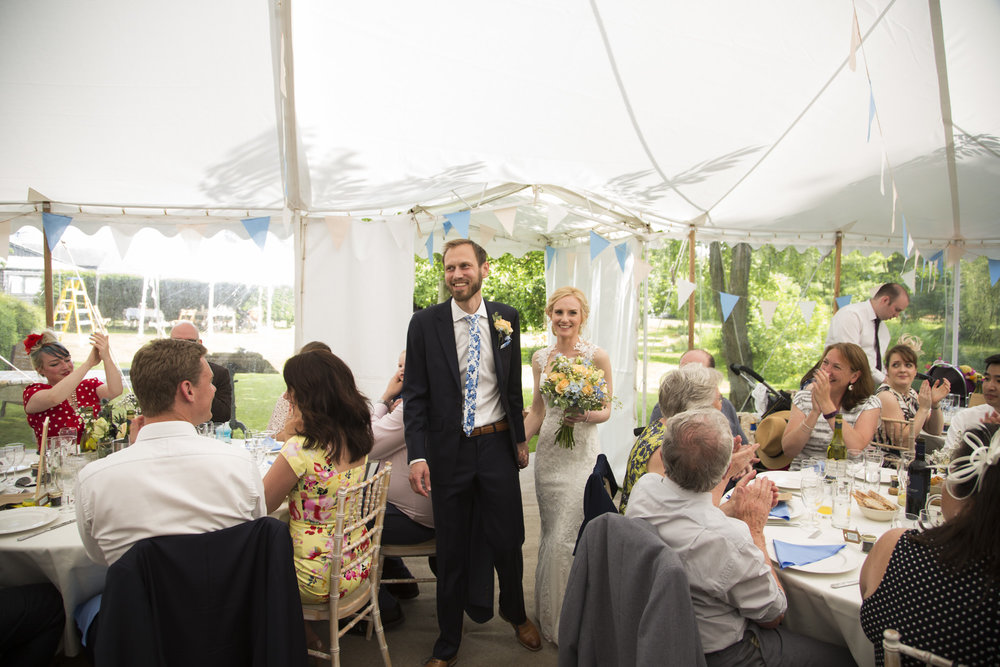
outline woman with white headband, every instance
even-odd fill
[[[950,464],[942,495],[943,524],[923,531],[900,529],[888,530],[876,543],[861,570],[860,583],[862,596],[861,625],[875,647],[876,664],[883,664],[882,635],[886,627],[899,631],[903,643],[965,665],[995,665],[1000,652],[1000,427],[992,423],[968,430],[954,460]]]

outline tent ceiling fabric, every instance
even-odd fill
[[[64,203],[143,207],[136,210],[92,209],[93,223],[169,226],[203,216],[226,227],[245,215],[278,215],[288,205],[307,218],[341,213],[377,217],[411,210],[422,237],[442,220],[433,215],[479,205],[487,192],[510,192],[485,202],[471,221],[498,229],[497,243],[527,248],[567,242],[594,229],[603,235],[680,236],[696,224],[699,239],[827,247],[841,230],[846,248],[902,250],[902,215],[918,248],[925,252],[955,243],[969,254],[1000,257],[1000,93],[990,63],[1000,63],[1000,5],[990,0],[942,3],[888,0],[848,3],[617,0],[508,2],[465,1],[349,3],[256,1],[175,2],[168,9],[116,0],[85,4],[40,0],[0,7],[0,134],[5,158],[0,165],[0,220],[38,224],[37,207],[25,203],[28,186]],[[519,205],[513,234],[504,233],[489,210]],[[863,40],[854,72],[848,66],[854,8]],[[546,209],[556,202],[571,214],[551,231]],[[949,177],[948,135],[954,138],[954,180]],[[878,110],[869,140],[869,96]],[[934,49],[938,13],[943,59]],[[894,229],[892,182],[898,194]]]

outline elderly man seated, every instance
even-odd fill
[[[733,495],[735,519],[728,516],[713,503],[711,491],[723,479],[729,465],[733,447],[728,422],[717,409],[699,409],[677,414],[667,422],[661,454],[666,476],[647,474],[640,479],[633,489],[626,516],[644,519],[654,526],[665,543],[675,551],[684,565],[707,664],[711,667],[732,665],[850,665],[853,661],[847,649],[794,634],[779,626],[787,606],[785,595],[767,555],[763,530],[775,498],[773,483],[764,479],[737,486]]]

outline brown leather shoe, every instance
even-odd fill
[[[542,647],[540,635],[536,627],[529,618],[522,625],[511,624],[515,631],[515,635],[517,640],[522,646],[531,651],[539,651]]]
[[[447,660],[435,658],[430,658],[424,663],[424,667],[451,667],[457,663],[458,660],[457,655]]]

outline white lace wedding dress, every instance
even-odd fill
[[[546,402],[546,411],[537,442],[534,465],[535,487],[541,522],[541,532],[535,583],[536,613],[542,635],[549,641],[557,643],[560,612],[573,558],[573,551],[579,529],[583,519],[583,494],[585,485],[600,451],[596,425],[591,423],[578,423],[574,428],[575,445],[573,449],[565,449],[556,444],[555,437],[563,416],[563,410]],[[555,350],[554,346],[537,351],[532,361],[542,370],[541,381],[546,377],[545,368],[555,357]],[[576,349],[580,355],[592,362],[597,346],[580,340]]]

